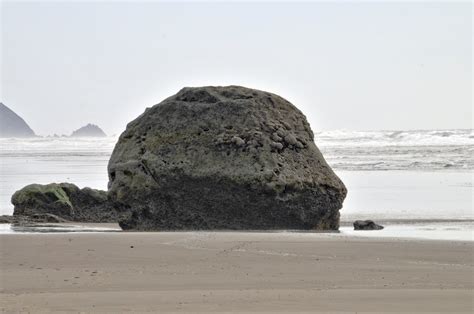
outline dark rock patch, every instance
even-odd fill
[[[384,229],[384,227],[375,223],[374,221],[370,220],[358,220],[353,223],[354,229],[355,230],[379,230]]]
[[[18,215],[4,215],[0,216],[0,224],[13,224],[20,225],[36,223],[64,223],[69,221],[58,216],[51,214],[34,214],[30,216]]]

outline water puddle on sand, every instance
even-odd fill
[[[355,231],[352,226],[344,223],[338,231],[324,231],[326,232],[307,230],[290,230],[252,231],[248,230],[244,231],[225,231],[221,230],[209,231],[177,231],[179,232],[195,234],[203,234],[229,232],[237,232],[242,234],[249,233],[263,233],[293,236],[313,236],[317,238],[331,237],[354,238],[381,238],[408,239],[442,240],[461,241],[474,241],[474,221],[470,220],[464,221],[440,221],[432,222],[422,221],[405,222],[401,224],[392,222],[381,222],[386,227],[382,230],[366,231]],[[4,224],[0,224],[0,234],[27,234],[31,233],[42,234],[75,233],[99,233],[122,232],[118,224],[47,224],[30,224],[26,225]]]
[[[384,224],[385,228],[383,230],[363,231],[356,231],[350,226],[344,226],[340,227],[340,236],[356,237],[379,238],[417,239],[434,240],[467,241],[474,241],[474,223],[471,219],[465,221],[447,222],[416,222],[400,224]]]
[[[0,224],[0,234],[10,234],[33,233],[75,233],[108,232],[121,232],[122,230],[117,227],[102,227],[96,226],[74,225],[48,224],[30,224],[26,225],[4,224]]]

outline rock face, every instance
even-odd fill
[[[120,216],[108,202],[106,192],[87,188],[80,189],[74,185],[69,183],[51,184],[43,185],[35,184],[29,185],[14,193],[11,200],[14,207],[14,216],[26,216],[33,217],[43,214],[51,214],[70,221],[91,222],[117,222]]]
[[[2,103],[0,103],[0,137],[15,137],[19,138],[26,137],[33,137],[36,135],[33,131],[23,119],[10,109]]]
[[[71,134],[71,137],[106,137],[106,135],[104,131],[98,126],[93,124],[87,124],[86,126],[82,127],[75,131]]]
[[[14,215],[13,216],[5,215],[0,216],[0,224],[5,224],[25,225],[39,223],[63,223],[69,221],[62,218],[52,214],[34,214],[30,216]]]
[[[353,223],[354,229],[355,230],[379,230],[384,229],[384,227],[375,223],[374,221],[370,220],[358,220]]]
[[[266,92],[236,86],[218,87],[184,88],[179,93],[148,109],[140,116],[129,124],[117,143],[109,162],[109,198],[116,206],[132,213],[131,217],[120,222],[122,229],[145,230],[212,229],[337,229],[339,224],[339,212],[346,194],[345,186],[330,168],[314,143],[313,134],[305,117],[295,106],[279,96]]]

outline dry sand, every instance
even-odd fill
[[[348,238],[324,234],[298,233],[178,232],[170,233],[19,234],[1,235],[1,307],[6,312],[29,311],[33,313],[58,311],[107,312],[254,312],[418,312],[469,313],[473,311],[473,242],[462,242]]]

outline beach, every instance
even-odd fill
[[[25,234],[4,234],[0,236],[2,253],[1,306],[5,312],[49,312],[53,311],[96,312],[252,312],[437,312],[452,313],[471,312],[473,308],[473,242],[424,240],[387,238],[339,237],[324,233],[262,232],[180,232],[146,233],[115,233]]]
[[[0,2],[0,313],[470,313],[474,313],[474,133],[472,97],[472,1],[4,1]]]
[[[340,233],[287,232],[158,232],[145,233],[121,232],[116,224],[71,224],[28,227],[0,225],[1,307],[4,312],[180,312],[377,312],[416,312],[471,313],[473,309],[474,269],[472,191],[472,130],[432,131],[329,132],[317,134],[317,141],[329,163],[345,183],[349,191],[341,212]],[[40,138],[24,140],[1,140],[0,212],[8,215],[14,211],[9,199],[13,192],[30,183],[68,182],[105,190],[107,186],[107,163],[116,138],[101,139]],[[353,231],[352,222],[357,219],[372,219],[386,227],[379,231]]]

